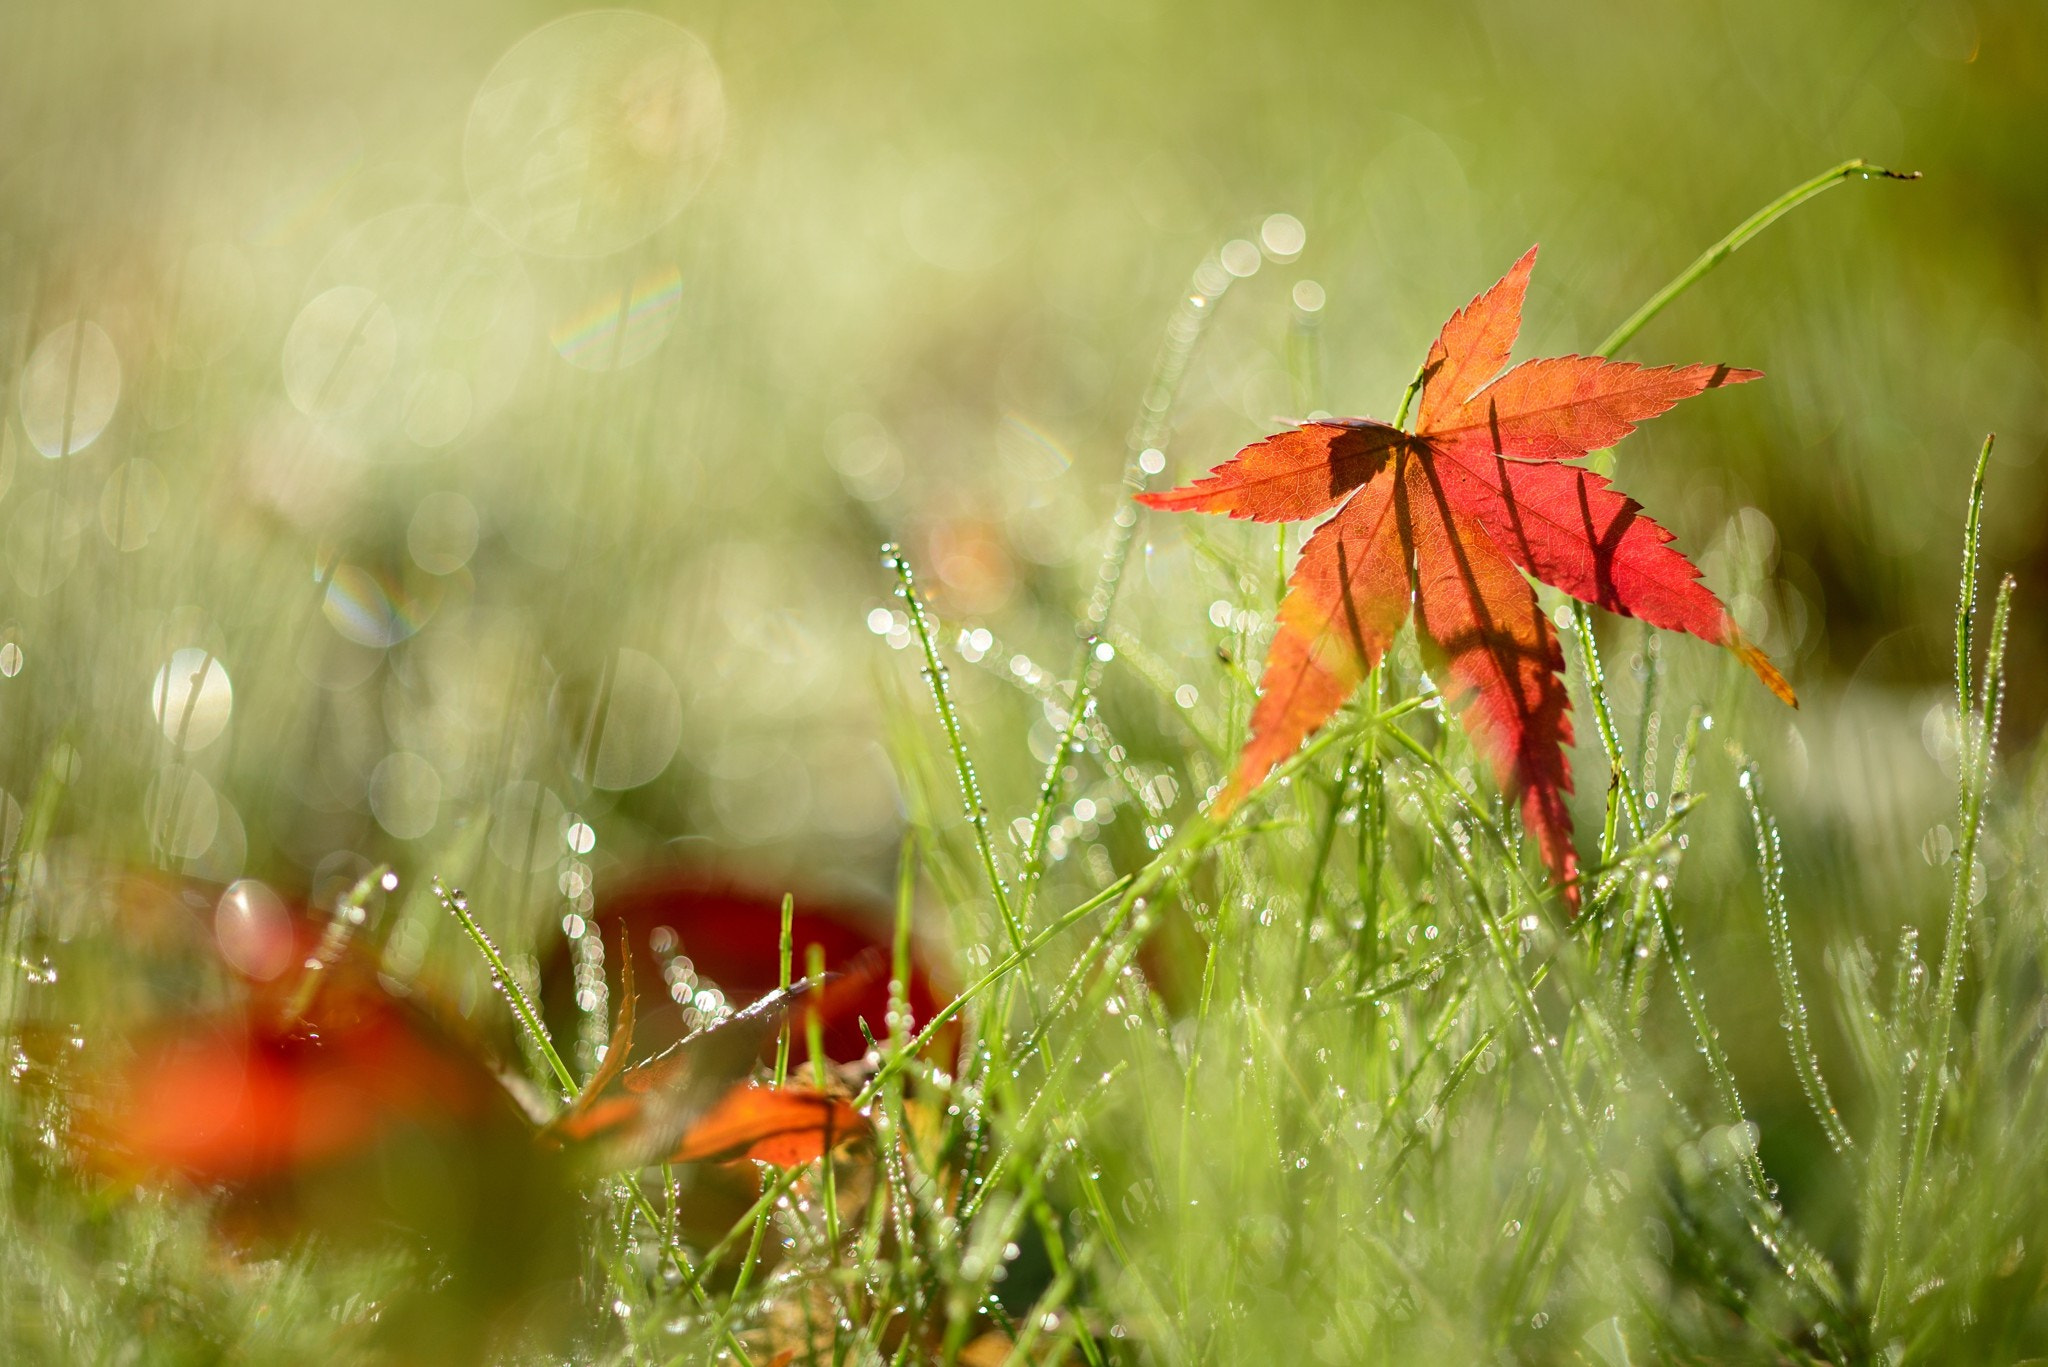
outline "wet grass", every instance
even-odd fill
[[[890,1009],[851,1085],[874,1133],[823,1165],[751,1173],[736,1218],[710,1222],[707,1175],[660,1168],[560,1189],[489,1188],[491,1204],[550,1203],[567,1277],[494,1282],[418,1231],[343,1238],[319,1213],[254,1236],[227,1227],[234,1193],[113,1181],[77,1161],[81,1079],[138,1019],[119,974],[149,954],[122,925],[82,933],[75,905],[115,859],[69,811],[116,737],[51,727],[34,786],[11,813],[0,1016],[11,1032],[11,1085],[1,1090],[0,1342],[14,1361],[201,1361],[994,1362],[2011,1361],[2048,1354],[2048,1175],[2040,873],[2031,860],[2048,791],[1998,758],[2013,588],[1979,589],[1988,442],[1966,495],[1952,706],[1938,715],[1955,782],[1954,823],[1931,853],[1951,891],[1787,876],[1800,831],[1780,831],[1773,731],[1747,725],[1733,663],[1673,663],[1634,625],[1563,614],[1576,704],[1607,766],[1581,915],[1567,919],[1405,643],[1347,709],[1222,822],[1203,811],[1242,736],[1289,543],[1234,529],[1186,529],[1170,594],[1141,566],[1159,545],[1127,497],[1168,466],[1211,462],[1173,447],[1177,395],[1236,276],[1219,255],[1200,262],[1151,367],[1071,631],[1008,647],[976,616],[929,602],[911,551],[883,546],[867,612],[900,808]],[[581,737],[563,766],[570,807],[528,778],[474,794],[384,882],[382,866],[349,867],[333,925],[363,910],[390,990],[451,999],[525,1071],[543,1109],[596,1065],[549,1032],[532,996],[562,918],[590,910],[580,859],[674,815],[606,796],[601,716],[627,714],[623,651],[587,677],[519,641],[485,675],[512,715],[545,712]],[[1707,251],[1607,339],[1610,352],[1785,212],[1875,168],[1848,162],[1794,188]],[[187,743],[209,708],[210,644],[185,687],[161,674],[151,770],[189,784]],[[185,797],[153,789],[148,856],[169,870],[207,872]],[[914,1023],[906,1003],[914,932],[956,990],[939,1017]],[[1699,948],[1741,925],[1765,949],[1747,984]],[[1289,344],[1306,409],[1321,370],[1311,309],[1294,313]],[[273,665],[315,625],[303,605],[265,638]],[[1168,614],[1212,600],[1204,652]],[[320,604],[333,603],[339,552],[315,564]],[[1767,1063],[1753,1025],[1759,1004],[1780,1025]],[[1802,905],[1833,888],[1881,907]],[[782,982],[810,972],[784,934]],[[529,1303],[560,1293],[566,1303],[540,1324]],[[1714,873],[1755,849],[1741,884]]]

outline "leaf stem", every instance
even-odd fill
[[[1397,428],[1404,430],[1413,404],[1424,384],[1430,368],[1426,359],[1405,389],[1398,406],[1392,425]]]

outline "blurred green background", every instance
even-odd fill
[[[1712,651],[1670,640],[1668,699],[1731,707],[1791,826],[1796,901],[1840,930],[1890,931],[1873,887],[1941,895],[1948,627],[1967,472],[1983,433],[1995,430],[1987,568],[2020,577],[2009,733],[2030,738],[2048,709],[2048,547],[2041,534],[2048,396],[2048,27],[2039,4],[1980,0],[1378,6],[699,4],[583,14],[537,4],[259,3],[13,5],[0,35],[0,620],[0,776],[10,841],[40,774],[69,782],[58,851],[330,890],[385,858],[413,877],[466,869],[482,912],[538,950],[542,928],[618,867],[685,858],[767,884],[886,886],[900,828],[885,705],[908,662],[876,548],[902,540],[972,660],[1069,666],[1075,616],[1122,488],[1126,437],[1169,313],[1217,250],[1240,272],[1187,379],[1164,474],[1185,477],[1305,410],[1388,415],[1440,320],[1540,241],[1521,355],[1588,348],[1704,246],[1784,187],[1848,156],[1924,173],[1918,184],[1849,184],[1776,227],[1652,325],[1630,356],[1759,366],[1767,381],[1689,404],[1624,447],[1618,475],[1678,536],[1804,695],[1798,715],[1728,683]],[[1271,568],[1267,533],[1145,522],[1119,623],[1204,710],[1217,692],[1213,606],[1271,608],[1191,550],[1191,536]],[[1025,811],[1050,728],[990,670],[956,670],[1002,822]],[[1712,957],[1764,1070],[1775,1031],[1752,914],[1733,915]],[[1709,890],[1749,880],[1727,800],[1706,812]]]

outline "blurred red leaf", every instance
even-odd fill
[[[685,872],[652,876],[603,895],[589,930],[608,945],[629,937],[641,1006],[639,1028],[643,1046],[657,1049],[688,1034],[686,1004],[673,998],[678,982],[717,987],[729,1005],[744,1007],[773,991],[779,985],[781,899]],[[819,1012],[824,1052],[834,1062],[855,1062],[868,1052],[861,1022],[878,1038],[886,1035],[890,954],[887,913],[799,897],[793,921],[793,976],[804,976],[809,945],[822,949],[826,972],[837,975],[807,1008]],[[566,950],[550,962],[543,975],[543,1002],[556,1031],[566,1031],[574,1019],[576,986],[574,957]],[[915,946],[906,996],[914,1022],[928,1021],[942,1000]],[[801,1017],[792,1038],[795,1057],[807,1056]],[[616,962],[605,964],[611,990],[620,988]],[[687,977],[676,964],[687,960]]]
[[[286,1021],[270,984],[251,985],[245,1009],[185,1019],[149,1031],[125,1066],[91,1086],[76,1135],[87,1164],[122,1180],[177,1176],[216,1193],[211,1218],[229,1246],[288,1247],[312,1232],[339,1245],[399,1243],[429,1253],[436,1274],[402,1290],[385,1306],[374,1335],[395,1349],[393,1360],[450,1363],[503,1360],[494,1349],[524,1341],[551,1343],[569,1327],[576,1300],[576,1199],[570,1166],[534,1141],[534,1129],[481,1053],[418,1007],[352,974],[325,982],[300,1014]]]
[[[330,988],[305,1020],[281,1025],[268,1010],[228,1013],[179,1024],[146,1039],[99,1110],[88,1134],[101,1158],[112,1166],[175,1172],[202,1183],[233,1183],[264,1179],[355,1156],[403,1129],[462,1130],[495,1120],[512,1127],[516,1115],[496,1077],[470,1052],[394,999],[349,988]]]
[[[803,1088],[768,1106],[731,1099],[773,1044],[792,1007],[819,1013],[829,1049],[850,1031],[857,1040],[863,1018],[883,1027],[887,1008],[886,952],[871,936],[832,912],[795,917],[797,972],[808,944],[821,944],[834,970],[823,984],[777,993],[780,945],[780,901],[666,888],[639,908],[598,918],[618,943],[617,1021],[601,1063],[574,1100],[549,1123],[536,1126],[535,1108],[477,1045],[449,1030],[421,998],[396,997],[376,977],[374,962],[346,942],[321,959],[322,931],[299,907],[252,883],[225,890],[187,881],[154,879],[182,923],[242,978],[243,1008],[175,1019],[142,1032],[129,1065],[101,1081],[82,1138],[95,1165],[132,1174],[175,1173],[202,1184],[258,1191],[371,1157],[400,1136],[430,1133],[461,1147],[476,1143],[568,1156],[575,1171],[620,1170],[684,1153],[764,1146],[763,1155],[802,1153],[862,1129],[863,1119]],[[663,989],[669,1034],[644,1029],[639,963],[680,945],[672,920],[690,929],[703,986],[716,970],[734,1013],[705,1028],[686,1027]],[[914,1012],[936,1008],[920,971],[910,986]],[[292,945],[293,969],[271,972],[274,940]],[[636,928],[644,945],[656,929],[667,930],[639,955],[630,948]],[[262,936],[263,957],[247,952],[251,927]],[[243,963],[260,961],[263,973],[243,973]]]
[[[1797,705],[1784,679],[1742,633],[1665,531],[1597,473],[1563,463],[1619,442],[1640,423],[1707,389],[1759,378],[1759,372],[1704,365],[1652,368],[1580,355],[1534,360],[1506,370],[1537,249],[1532,247],[1503,278],[1448,320],[1429,350],[1414,432],[1363,418],[1311,422],[1253,444],[1203,478],[1176,490],[1138,496],[1147,506],[1275,522],[1335,513],[1307,541],[1284,599],[1244,752],[1214,811],[1223,816],[1333,714],[1380,659],[1413,606],[1423,658],[1505,790],[1519,796],[1524,819],[1568,905],[1578,906],[1577,867],[1568,809],[1570,720],[1559,641],[1522,572],[1587,602],[1732,648],[1779,698]]]

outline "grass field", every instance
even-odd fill
[[[2029,3],[1335,6],[684,6],[571,12],[545,3],[322,6],[26,5],[0,17],[0,526],[0,1359],[16,1363],[339,1363],[2020,1362],[2048,1357],[2048,923],[2042,922],[2048,491],[2048,21]],[[1396,412],[1437,327],[1535,241],[1543,248],[1517,353],[1756,366],[1765,378],[1688,404],[1592,460],[1655,514],[1801,696],[1786,710],[1728,652],[1540,592],[1565,648],[1584,907],[1572,916],[1407,631],[1355,698],[1227,817],[1209,805],[1244,745],[1279,602],[1308,530],[1148,512],[1130,496],[1186,482],[1294,418]],[[727,1017],[780,982],[799,1009]]]

